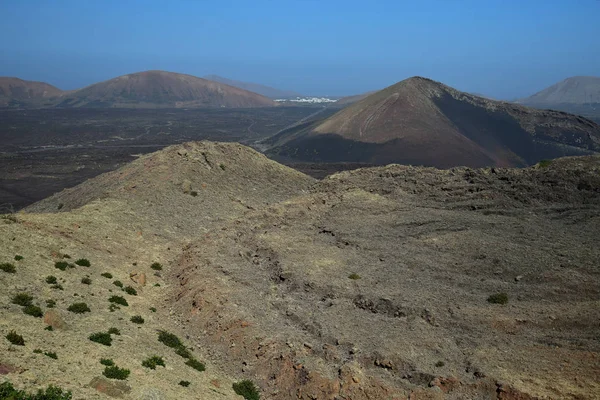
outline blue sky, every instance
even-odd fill
[[[330,0],[222,0],[216,1],[92,0],[0,0],[0,76],[16,76],[26,79],[46,81],[63,89],[73,89],[131,72],[159,69],[196,75],[216,74],[235,79],[260,83],[307,94],[332,95],[355,94],[384,87],[414,75],[426,76],[460,89],[508,99],[528,95],[569,76],[582,75],[600,75],[600,0],[502,0],[346,1]]]

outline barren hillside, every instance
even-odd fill
[[[0,311],[0,329],[3,337],[13,330],[24,337],[24,347],[0,339],[0,374],[19,388],[34,388],[52,383],[73,391],[75,398],[104,398],[108,390],[125,398],[236,398],[232,385],[246,378],[256,384],[263,399],[531,399],[535,398],[594,399],[598,390],[600,347],[597,340],[600,294],[597,238],[600,233],[600,157],[564,158],[525,169],[438,169],[393,165],[345,172],[317,181],[274,162],[239,144],[197,142],[168,148],[58,194],[0,222],[0,262],[15,265],[15,273],[0,271],[3,307]],[[55,320],[28,315],[12,300],[18,293],[30,294],[43,313],[56,312],[67,326],[48,331],[43,328]],[[102,376],[101,357],[131,371],[124,382]],[[159,342],[157,329],[177,334],[190,354]],[[109,347],[89,340],[87,336],[114,327],[120,330]],[[77,315],[66,310],[75,302],[85,302],[92,311]],[[151,356],[163,357],[164,365],[153,370],[141,364]],[[191,368],[181,354],[191,356],[207,366],[203,372]],[[123,296],[129,304],[110,311],[110,296]],[[137,290],[136,296],[112,284],[115,279]],[[69,266],[78,258],[88,258],[92,266]],[[47,275],[55,275],[63,290],[45,282]],[[54,266],[61,261],[68,263],[64,271]],[[150,268],[154,262],[161,262],[163,270]],[[140,314],[143,325],[129,320]],[[57,360],[42,353],[56,352]]]

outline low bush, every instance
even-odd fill
[[[361,279],[360,275],[356,274],[357,273],[353,273],[348,276],[349,279],[356,280]]]
[[[97,332],[99,333],[94,333],[89,336],[88,338],[92,341],[107,346],[111,346],[112,342],[112,338],[110,334],[102,332]]]
[[[114,295],[109,298],[109,302],[117,304],[124,306],[128,306],[128,304],[127,300],[123,297]]]
[[[44,352],[44,356],[45,355],[50,358],[55,359],[55,360],[59,358],[58,357],[56,353],[54,352]]]
[[[123,283],[121,281],[117,280],[116,280],[112,283],[116,286],[120,288],[123,288]]]
[[[61,388],[51,385],[44,389],[39,389],[37,394],[29,394],[22,390],[15,389],[11,382],[7,381],[0,384],[0,399],[15,400],[72,400],[72,393],[69,391],[63,391]]]
[[[54,276],[50,275],[45,278],[46,283],[51,284],[56,284],[57,282],[57,278]]]
[[[102,273],[101,276],[106,278],[110,279],[114,276],[110,273],[106,272],[104,273]]]
[[[260,400],[260,395],[258,390],[252,381],[248,380],[244,380],[239,382],[233,383],[232,387],[235,393],[242,396],[247,400]]]
[[[446,364],[442,361],[438,361],[437,363],[436,361],[435,367],[442,367]]]
[[[151,269],[159,271],[163,269],[163,267],[161,263],[156,262],[154,263],[150,266],[151,268]]]
[[[191,358],[192,356],[191,352],[186,348],[182,346],[177,348],[176,347],[175,353],[181,357],[187,359]]]
[[[185,363],[187,365],[201,372],[204,371],[205,371],[205,365],[201,362],[200,362],[193,358],[189,358]]]
[[[54,308],[56,305],[56,301],[52,299],[48,299],[47,301],[46,299],[46,307],[49,308]]]
[[[179,385],[184,387],[188,387],[190,384],[190,382],[189,381],[185,381],[183,380],[179,382]]]
[[[33,352],[35,354],[42,354],[42,350],[40,349],[34,349]]]
[[[158,356],[152,356],[142,362],[142,366],[155,370],[157,366],[161,366],[165,367],[165,364],[163,358]]]
[[[111,312],[115,312],[113,311],[117,310],[121,308],[115,304],[112,304],[112,302],[109,306],[109,311]]]
[[[130,319],[131,322],[138,324],[143,324],[145,322],[143,318],[139,315],[135,315],[137,316],[132,316]]]
[[[120,368],[115,365],[111,366],[106,366],[104,372],[103,370],[103,375],[110,379],[123,380],[127,379],[127,378],[130,374],[130,370],[122,368]]]
[[[58,270],[64,271],[69,267],[69,263],[68,263],[65,261],[59,261],[55,262],[55,268],[60,269]]]
[[[13,264],[9,263],[0,263],[0,270],[1,270],[7,273],[14,273],[16,272],[16,268]]]
[[[112,335],[114,334],[115,335],[119,335],[121,334],[119,329],[115,328],[116,327],[112,327],[110,328],[109,328],[107,332]]]
[[[154,307],[151,307],[148,309],[152,312],[156,312],[158,310]]]
[[[65,259],[71,259],[71,256],[68,254],[63,254],[62,258],[63,257]]]
[[[30,295],[26,293],[19,293],[12,297],[12,303],[15,304],[26,307],[32,305],[32,303],[33,297]]]
[[[89,277],[85,277],[81,279],[81,283],[88,285],[89,285],[93,282],[92,281]]]
[[[43,312],[41,308],[35,305],[29,305],[25,307],[23,307],[23,313],[35,317],[40,318],[43,316]]]
[[[20,261],[24,259],[24,257],[20,255],[15,255],[14,258],[15,261]]]
[[[501,292],[503,293],[497,293],[489,296],[487,299],[488,302],[494,304],[499,304],[503,305],[508,303],[508,297],[507,293]]]
[[[24,346],[25,344],[24,338],[13,330],[12,329],[5,337],[8,341],[14,345]]]
[[[177,336],[166,331],[161,330],[159,333],[158,340],[162,343],[169,347],[174,348],[179,348],[184,347],[183,343],[181,341]]]
[[[136,289],[130,286],[128,286],[124,288],[124,290],[127,294],[132,295],[137,295],[137,293]]]
[[[111,359],[106,359],[102,358],[104,359],[100,359],[100,363],[103,365],[108,366],[114,366],[115,364],[113,360]]]
[[[538,166],[541,168],[545,168],[551,165],[552,164],[552,160],[544,159],[538,162]]]
[[[73,303],[73,304],[69,306],[67,310],[71,312],[81,314],[87,312],[91,312],[91,311],[87,304],[82,302],[78,302],[80,303]]]
[[[54,330],[52,326],[50,325],[49,325],[44,328],[44,329],[48,331],[52,331]]]
[[[80,266],[89,267],[91,266],[91,264],[89,260],[84,258],[81,258],[77,260],[76,259],[75,264],[76,264]]]
[[[52,285],[51,288],[54,289],[60,290],[64,290],[62,285],[60,284],[54,284],[56,285]]]

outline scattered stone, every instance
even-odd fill
[[[99,392],[107,395],[111,397],[123,397],[131,391],[131,387],[130,387],[125,383],[121,381],[112,381],[106,378],[102,377],[94,377],[90,382],[88,386],[95,388]]]
[[[139,400],[165,400],[167,399],[163,392],[156,388],[150,387],[145,387],[147,388],[143,388],[138,399]]]
[[[187,179],[183,181],[181,185],[181,190],[182,188],[183,193],[188,194],[192,191],[192,182],[189,180]]]
[[[522,275],[519,275],[514,278],[515,282],[519,282],[523,277]]]
[[[63,318],[57,310],[52,309],[45,312],[43,319],[43,321],[47,326],[52,326],[53,330],[63,330],[67,328],[67,325]]]
[[[146,284],[146,277],[145,273],[131,272],[130,275],[130,279],[141,286],[145,286]]]

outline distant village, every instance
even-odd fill
[[[297,97],[294,99],[276,99],[273,101],[278,102],[287,102],[308,103],[333,103],[337,101],[336,99],[332,99],[324,97]]]

